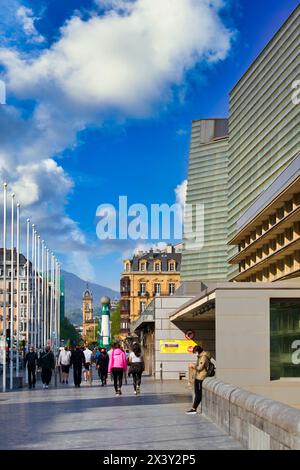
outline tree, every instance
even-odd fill
[[[111,337],[113,341],[117,335],[118,336],[120,335],[120,331],[121,311],[121,306],[120,302],[119,302],[116,309],[111,313]]]
[[[64,317],[63,321],[61,322],[60,329],[60,338],[66,341],[70,340],[71,341],[75,341],[76,343],[80,343],[81,337],[79,333],[75,328],[74,326],[67,317]]]

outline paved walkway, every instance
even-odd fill
[[[190,407],[191,393],[185,383],[169,381],[162,384],[156,382],[144,377],[141,396],[134,396],[131,382],[123,387],[123,395],[115,398],[112,383],[104,388],[100,387],[98,381],[94,381],[92,386],[83,383],[80,389],[68,385],[42,390],[40,384],[32,391],[25,389],[0,395],[0,449],[99,449],[108,450],[122,449],[126,450],[147,449],[195,450],[200,449],[241,449],[240,445],[207,419],[200,415],[187,416],[184,412]]]

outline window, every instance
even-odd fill
[[[154,295],[160,295],[161,291],[161,285],[159,283],[155,283],[154,286]]]
[[[144,302],[140,302],[140,314],[144,314],[143,313],[146,307],[146,303]]]
[[[282,377],[300,377],[300,298],[278,298],[276,299],[270,299],[270,380],[278,380]]]
[[[160,271],[160,263],[156,262],[158,263],[155,263],[155,271],[158,272]]]
[[[143,261],[140,265],[140,271],[145,272],[146,270],[146,263],[144,262]]]
[[[175,271],[175,263],[173,262],[172,261],[169,265],[169,270],[173,272]]]
[[[146,283],[140,283],[140,295],[145,295],[146,293]]]
[[[130,272],[130,264],[128,261],[125,265],[125,270],[126,272]]]
[[[169,283],[169,295],[173,295],[175,292],[175,283]]]

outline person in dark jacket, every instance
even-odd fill
[[[29,347],[29,351],[25,356],[25,368],[27,365],[28,375],[28,379],[29,389],[35,388],[36,380],[36,368],[38,360],[38,357],[32,346]]]
[[[73,366],[74,385],[79,388],[81,383],[82,375],[82,367],[85,363],[85,357],[83,352],[77,344],[76,349],[72,351],[71,358],[71,366]]]
[[[103,387],[104,386],[105,386],[107,382],[108,370],[109,360],[109,356],[107,352],[106,348],[101,348],[100,354],[97,358],[96,361],[96,365],[98,370],[98,374],[100,378]]]
[[[54,370],[55,366],[55,360],[54,355],[50,348],[50,347],[47,346],[40,356],[39,361],[38,363],[42,370],[41,375],[43,386],[44,389],[48,389],[49,383],[51,382],[52,372]]]

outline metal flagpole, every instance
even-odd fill
[[[40,237],[38,234],[37,241],[37,321],[38,327],[37,334],[38,332],[37,339],[37,345],[39,350],[41,346],[41,329],[40,331],[41,324],[40,326],[41,321],[40,314],[41,314],[40,307]]]
[[[31,298],[30,319],[30,342],[33,347],[34,345],[34,284],[33,280],[34,264],[34,240],[35,236],[34,234],[35,230],[35,226],[36,225],[32,224],[32,236],[31,261]]]
[[[44,335],[44,240],[42,240],[42,244],[41,263],[41,347],[43,350],[45,346]]]
[[[29,344],[30,336],[29,338],[30,328],[30,287],[29,283],[30,263],[29,257],[30,257],[29,253],[30,239],[30,220],[28,217],[26,225],[26,259],[27,257],[26,266],[26,351],[30,350],[29,349]],[[25,382],[28,383],[28,376],[25,370]]]
[[[14,389],[13,388],[13,372],[14,374],[13,365],[13,359],[14,353],[13,355],[14,333],[14,276],[14,198],[16,194],[12,193],[11,198],[11,285],[10,294],[11,292],[10,299],[10,331],[11,329],[10,338],[10,390]]]
[[[4,183],[3,188],[3,334],[5,338],[5,349],[3,353],[3,384],[2,391],[6,393],[6,371],[7,373],[6,366],[6,335],[7,319],[6,296],[7,291],[6,286],[6,247],[7,225],[7,183]]]
[[[18,202],[17,207],[17,236],[16,245],[17,267],[17,329],[17,342],[16,363],[16,376],[19,377],[19,364],[20,342],[20,205]]]
[[[47,337],[48,339],[47,332],[47,286],[47,275],[48,277],[47,268],[47,248],[48,247],[44,246],[44,263],[45,269],[44,288],[44,346],[46,346],[47,342]]]
[[[60,287],[61,287],[60,276],[61,276],[60,271],[60,265],[58,262],[58,343],[60,346],[60,315],[61,311],[60,310],[61,292]]]
[[[51,255],[51,267],[50,286],[50,335],[51,347],[53,350],[53,259],[54,257],[52,252]]]
[[[37,299],[37,232],[35,229],[34,234],[34,345],[36,351],[37,349]]]
[[[46,269],[47,273],[46,284],[46,324],[47,338],[47,342],[50,338],[50,318],[49,299],[49,254],[49,250],[47,247],[46,251],[47,255],[46,256]]]

